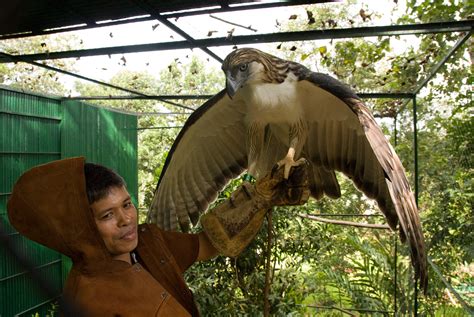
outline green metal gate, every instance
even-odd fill
[[[69,259],[54,251],[28,240],[20,235],[9,225],[6,213],[6,204],[14,183],[23,172],[36,165],[63,158],[84,155],[89,162],[101,163],[118,171],[126,181],[133,200],[137,204],[137,117],[92,106],[78,101],[63,101],[58,98],[35,95],[0,87],[0,221],[18,250],[22,251],[35,266],[40,275],[47,279],[58,293],[55,298],[47,298],[38,288],[27,273],[23,271],[3,247],[0,247],[0,317],[15,316],[30,316],[38,311],[42,316],[50,309],[52,304],[60,294],[70,265]]]

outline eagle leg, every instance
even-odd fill
[[[247,173],[253,177],[258,179],[259,175],[257,175],[258,166],[257,166],[259,159],[261,156],[261,152],[264,147],[265,126],[260,123],[253,123],[248,127],[247,134],[248,159],[248,166]]]
[[[307,133],[307,129],[306,124],[304,120],[300,120],[299,122],[295,124],[290,127],[290,144],[289,149],[286,156],[281,160],[277,162],[277,167],[279,168],[284,165],[284,178],[288,179],[290,173],[291,167],[298,166],[306,163],[306,159],[301,158],[296,161],[294,160],[295,156],[300,154],[303,145],[306,139]]]

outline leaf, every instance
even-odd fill
[[[364,9],[361,8],[359,12],[359,14],[362,18],[365,23],[367,21],[365,20],[370,20],[372,15],[372,12],[371,14],[367,14]]]
[[[327,47],[325,46],[321,46],[320,48],[319,46],[319,50],[318,48],[320,54],[323,55],[327,53]]]
[[[333,28],[337,26],[337,22],[336,21],[332,19],[328,19],[327,22],[328,26]]]
[[[315,22],[315,18],[314,20],[313,13],[311,11],[307,10],[306,10],[308,22],[308,25],[316,23]]]
[[[294,14],[290,16],[289,19],[290,20],[296,20],[298,16],[299,15]]]
[[[233,34],[235,30],[235,28],[230,29],[232,30],[227,31],[227,35],[226,39],[229,40],[231,40],[233,36]]]

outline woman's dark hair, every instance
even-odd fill
[[[117,173],[111,169],[101,165],[92,163],[85,163],[84,167],[84,171],[86,183],[86,188],[89,204],[92,204],[97,201],[105,197],[109,194],[111,188],[118,187],[126,186],[124,179]]]

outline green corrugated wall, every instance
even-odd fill
[[[16,245],[36,266],[40,275],[50,281],[59,296],[70,265],[69,259],[56,252],[23,238],[9,225],[6,213],[6,203],[14,183],[23,172],[36,165],[63,158],[77,156],[85,156],[87,161],[103,164],[118,171],[125,179],[133,199],[137,203],[137,117],[115,112],[76,101],[62,101],[58,98],[41,96],[0,88],[0,219],[10,237]],[[0,245],[0,317],[16,316],[30,316],[38,311],[42,317],[47,313],[55,299],[47,298],[37,289],[34,282],[18,266],[15,260]]]
[[[65,101],[63,104],[63,114],[61,142],[61,150],[63,158],[75,156],[85,156],[89,162],[99,163],[107,166],[119,172],[127,182],[129,191],[135,204],[138,200],[137,191],[138,178],[137,167],[137,117],[112,111],[102,108],[94,107],[78,101]]]

